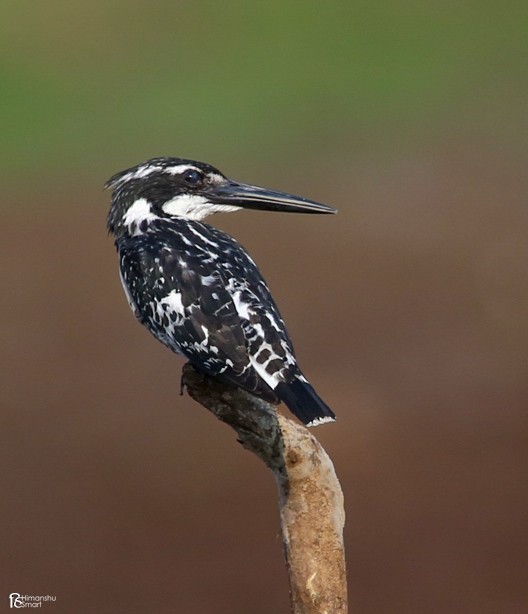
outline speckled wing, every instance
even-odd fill
[[[197,249],[186,251],[162,237],[158,239],[139,236],[118,242],[122,280],[130,304],[139,319],[157,338],[174,351],[182,354],[198,368],[209,374],[231,382],[275,403],[278,399],[272,391],[285,368],[294,363],[293,353],[280,316],[255,265],[248,257],[234,264],[232,259],[218,262],[212,272],[208,252]]]

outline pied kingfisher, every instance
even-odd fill
[[[335,213],[335,209],[304,198],[232,181],[209,164],[177,158],[155,158],[114,175],[105,186],[114,190],[106,226],[114,236],[119,259],[121,281],[132,311],[156,338],[171,349],[187,358],[198,370],[246,390],[275,404],[282,400],[305,425],[312,426],[335,420],[335,414],[320,398],[299,369],[292,344],[279,311],[255,263],[241,245],[230,236],[200,221],[211,213],[236,211],[242,208],[303,213]]]

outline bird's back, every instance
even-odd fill
[[[120,258],[121,273],[127,293],[138,318],[162,342],[173,350],[184,355],[199,368],[211,375],[218,376],[272,401],[278,400],[272,389],[277,382],[290,379],[296,371],[294,350],[281,316],[264,280],[252,259],[234,238],[204,223],[187,220],[173,220],[169,223],[159,220],[150,224],[148,231],[134,236],[122,236],[116,242]]]

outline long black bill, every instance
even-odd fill
[[[334,208],[308,199],[285,193],[255,186],[229,181],[211,189],[208,195],[209,200],[218,204],[229,205],[249,209],[299,213],[325,214],[338,212]]]

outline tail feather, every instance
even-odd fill
[[[328,422],[334,421],[336,417],[332,411],[317,394],[311,385],[307,382],[295,377],[290,383],[282,382],[277,385],[274,390],[275,394],[287,405],[291,412],[307,426],[314,426]]]

